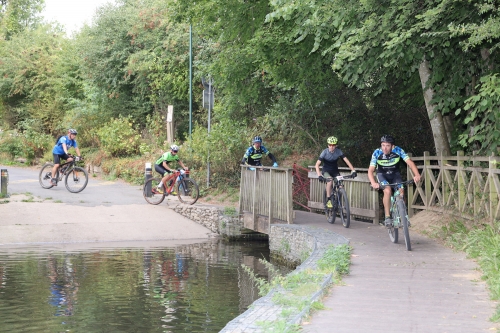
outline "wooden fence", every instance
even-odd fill
[[[344,181],[344,186],[347,193],[350,206],[351,217],[356,218],[372,220],[373,224],[378,224],[380,211],[379,204],[379,192],[371,190],[370,183],[367,174],[368,169],[356,168],[358,176],[354,179],[349,179]],[[324,201],[323,197],[325,188],[325,184],[319,182],[314,166],[309,166],[310,170],[308,176],[310,179],[310,200],[308,203],[308,207],[321,211],[324,211]],[[350,173],[350,168],[338,167],[342,174],[349,175]]]
[[[271,168],[255,167],[256,171],[251,171],[245,166],[241,166],[241,173],[239,210],[244,222],[244,227],[259,232],[269,234],[269,224],[274,223],[293,223],[293,215],[292,182],[293,180],[292,169],[286,168]]]
[[[410,217],[413,213],[413,209],[453,212],[467,219],[486,218],[492,221],[500,217],[500,183],[499,179],[500,171],[499,167],[500,157],[496,156],[483,157],[479,156],[464,156],[464,152],[458,152],[456,156],[432,156],[426,151],[423,157],[412,157],[422,176],[422,181],[414,188],[409,186],[408,197]],[[412,178],[411,172],[408,170],[408,179]]]

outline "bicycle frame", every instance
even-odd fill
[[[342,221],[343,226],[347,228],[350,226],[350,209],[347,194],[344,188],[343,180],[347,179],[351,179],[355,177],[349,176],[342,176],[340,175],[333,178],[326,178],[327,186],[332,180],[332,191],[329,197],[326,199],[326,188],[325,191],[325,206],[329,199],[332,204],[332,208],[325,208],[325,213],[328,222],[333,224],[335,220],[337,212],[338,212]]]
[[[171,182],[169,181],[174,180],[176,181],[172,181],[170,186],[165,186],[166,191],[167,190],[165,194],[167,195],[172,192],[174,188],[176,183],[181,180],[185,177],[189,177],[189,170],[183,171],[179,170],[175,170],[166,180],[166,183]]]

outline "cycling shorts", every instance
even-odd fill
[[[323,177],[326,178],[334,178],[340,175],[340,173],[336,173],[332,175],[331,176],[329,172],[323,171],[325,172],[322,172]]]
[[[162,175],[162,177],[167,175],[173,173],[172,171],[168,170],[161,165],[155,164],[155,171]]]
[[[71,157],[67,154],[53,154],[53,158],[54,164],[61,164],[61,159],[64,160],[66,160]]]
[[[378,182],[382,185],[385,185],[395,183],[399,183],[403,182],[401,174],[398,172],[394,172],[396,173],[387,174],[381,173],[377,173],[377,178]],[[394,185],[393,189],[401,188],[404,186],[400,184],[401,185],[395,186]]]

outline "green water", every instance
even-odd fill
[[[215,241],[204,243],[177,246],[173,248],[133,248],[95,249],[83,251],[47,251],[37,249],[32,251],[6,251],[0,248],[0,332],[175,332],[217,332],[235,317],[244,311],[259,296],[252,282],[241,267],[242,263],[251,267],[262,276],[268,274],[257,258],[268,258],[269,253],[267,243],[226,243]]]

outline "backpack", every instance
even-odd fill
[[[59,135],[56,140],[55,143],[56,145],[60,145],[59,140],[66,135]]]

